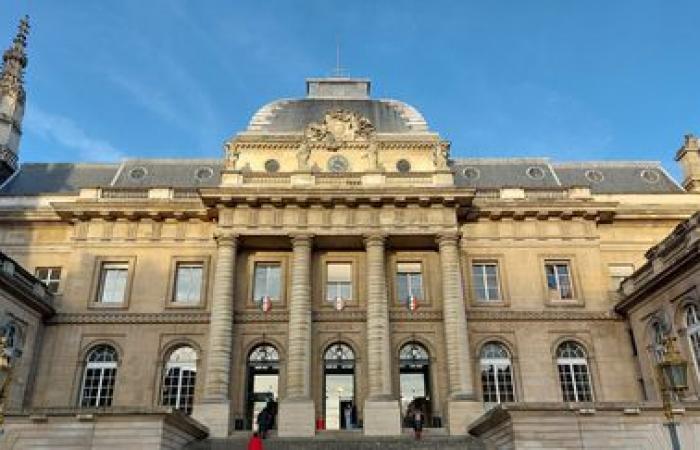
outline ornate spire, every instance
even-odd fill
[[[26,16],[20,20],[17,33],[11,46],[4,52],[2,68],[0,72],[0,89],[5,92],[12,91],[16,91],[23,100],[25,94],[23,86],[23,73],[28,61],[26,53],[27,39],[29,32],[29,17]]]

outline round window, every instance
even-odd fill
[[[646,182],[651,183],[656,183],[659,181],[660,177],[659,173],[655,170],[647,169],[641,171],[640,175]]]
[[[409,161],[405,159],[400,159],[396,164],[397,171],[402,173],[406,173],[410,171],[411,169],[411,165]]]
[[[585,177],[590,181],[595,183],[599,183],[603,181],[604,177],[602,173],[598,170],[587,170],[585,173]]]
[[[539,167],[529,167],[526,172],[527,176],[531,178],[532,179],[538,180],[543,179],[545,175],[543,170]]]
[[[340,155],[336,155],[331,157],[328,161],[328,170],[332,172],[347,172],[349,168],[349,164],[347,159]]]
[[[271,173],[275,173],[279,171],[280,167],[280,166],[279,162],[275,159],[269,159],[265,162],[264,167],[266,172]]]
[[[208,167],[201,167],[196,170],[195,175],[197,179],[201,180],[205,180],[210,178],[213,176],[213,172],[212,168]]]
[[[143,167],[137,167],[130,170],[129,173],[130,178],[137,180],[143,179],[147,174],[147,170]]]
[[[476,180],[480,177],[480,173],[478,169],[474,167],[467,167],[463,169],[462,173],[465,178],[472,181]]]

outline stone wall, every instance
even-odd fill
[[[39,411],[18,413],[9,413],[6,418],[5,433],[0,443],[0,450],[31,450],[58,449],[87,450],[178,450],[195,441],[206,438],[208,432],[207,428],[183,414],[166,410],[155,411],[121,410],[114,410],[95,412],[72,410]]]
[[[660,404],[598,403],[579,406],[529,403],[503,406],[493,409],[470,426],[470,433],[482,440],[489,449],[505,450],[555,448],[563,450],[574,449],[601,449],[658,450],[671,448],[669,431],[665,425],[666,421]],[[675,416],[681,448],[697,448],[700,444],[700,403],[689,403]]]

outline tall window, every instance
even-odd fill
[[[80,403],[81,407],[106,407],[111,406],[113,398],[117,367],[118,358],[115,349],[108,345],[98,345],[89,352],[86,363],[81,391]]]
[[[651,324],[652,332],[652,337],[651,350],[655,360],[657,363],[662,361],[664,359],[665,351],[665,340],[667,332],[666,325],[660,320],[656,320]]]
[[[0,329],[0,333],[5,339],[5,346],[7,354],[10,358],[20,357],[22,353],[22,336],[19,327],[13,322],[8,322]]]
[[[686,306],[685,313],[688,339],[690,344],[697,369],[700,373],[700,313],[697,306],[693,304]]]
[[[176,267],[176,275],[173,301],[176,303],[195,304],[199,303],[201,300],[203,272],[203,267],[201,263],[178,263]]]
[[[422,268],[421,263],[409,263],[405,262],[397,264],[397,293],[399,302],[406,302],[412,297],[415,299],[423,299],[423,291]]]
[[[48,290],[53,293],[59,292],[58,291],[61,275],[61,267],[37,267],[35,271],[35,276],[48,287]]]
[[[328,263],[326,266],[327,271],[326,300],[333,302],[338,298],[347,301],[352,299],[352,264],[348,263]]]
[[[501,300],[498,265],[494,262],[477,262],[472,264],[472,282],[476,299],[478,301],[484,302]]]
[[[101,267],[100,276],[100,282],[98,294],[98,301],[101,303],[111,304],[124,302],[125,298],[128,274],[128,263],[103,263]]]
[[[555,262],[549,262],[545,263],[545,267],[548,291],[549,300],[566,300],[574,298],[570,267],[569,263],[565,261],[559,261]]]
[[[196,377],[196,366],[197,354],[195,350],[188,346],[184,346],[173,351],[165,365],[162,389],[162,404],[165,406],[170,406],[176,409],[180,409],[187,414],[191,414],[194,396]]]
[[[557,351],[557,364],[561,388],[564,402],[589,402],[593,400],[590,376],[589,374],[586,353],[583,347],[578,343],[571,341],[566,341],[560,345]]]
[[[480,354],[480,359],[483,399],[486,404],[495,404],[505,402],[511,402],[515,401],[513,378],[511,359],[508,351],[504,345],[496,342],[489,342],[482,347]]]
[[[261,301],[263,298],[268,297],[273,301],[279,301],[281,297],[281,267],[279,263],[271,262],[259,262],[255,264],[254,275],[254,301]]]

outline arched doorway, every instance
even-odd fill
[[[269,344],[260,344],[251,350],[248,357],[247,366],[247,411],[246,424],[248,429],[257,429],[256,419],[259,413],[268,405],[273,409],[273,416],[275,416],[278,396],[279,366],[279,354],[276,348]]]
[[[324,353],[324,416],[326,429],[335,430],[353,428],[356,421],[354,391],[355,387],[354,382],[355,356],[351,347],[341,342],[337,342],[329,345]],[[351,423],[346,419],[351,417]]]
[[[404,426],[409,427],[411,424],[409,417],[410,412],[415,408],[420,408],[424,414],[426,426],[432,424],[432,408],[430,390],[430,365],[429,354],[425,347],[416,342],[410,342],[402,346],[399,353],[400,387],[402,416],[404,419]]]

